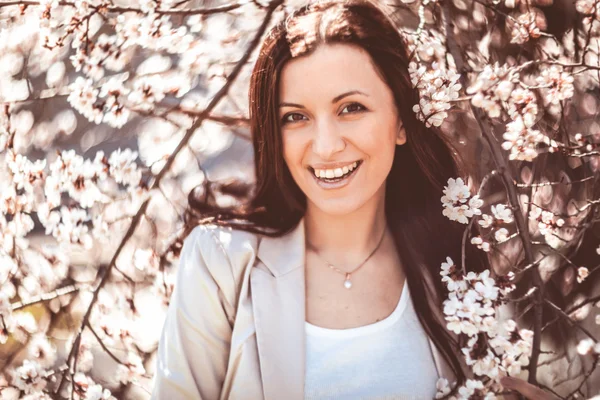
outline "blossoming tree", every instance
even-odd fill
[[[77,399],[148,398],[161,324],[155,313],[168,305],[182,239],[182,214],[191,188],[217,189],[211,182],[223,176],[223,171],[206,165],[231,146],[247,147],[246,80],[263,33],[297,4],[282,0],[223,3],[186,0],[0,0],[0,361],[0,399]],[[468,270],[468,260],[440,260],[440,277],[449,292],[443,307],[448,329],[462,338],[464,359],[474,373],[454,397],[491,399],[503,390],[498,379],[528,372],[528,380],[563,398],[590,397],[600,391],[596,367],[600,352],[597,336],[599,298],[596,285],[600,260],[598,244],[598,181],[600,126],[596,119],[599,97],[600,1],[577,0],[573,6],[548,0],[417,0],[391,4],[412,55],[409,74],[421,97],[413,112],[427,125],[439,127],[478,157],[481,176],[450,179],[441,198],[440,212],[458,224],[466,224],[463,246],[475,246],[491,256],[492,269],[477,273]],[[544,334],[567,322],[571,333],[563,354],[556,348],[545,347]],[[541,380],[537,372],[555,356],[579,367]],[[454,383],[439,379],[438,398],[445,396]],[[223,192],[215,200],[223,204],[237,200]],[[243,171],[239,164],[225,164],[232,171]],[[510,305],[518,313],[502,316]]]

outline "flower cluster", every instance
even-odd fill
[[[443,215],[453,221],[457,221],[464,224],[467,224],[469,219],[475,215],[481,215],[480,207],[484,204],[478,195],[472,196],[468,187],[465,183],[462,178],[450,178],[443,191],[444,195],[441,199],[443,206]]]
[[[486,111],[490,118],[500,117],[503,108],[502,104],[508,100],[515,87],[518,82],[519,74],[512,69],[505,65],[500,66],[497,62],[493,65],[486,65],[474,80],[472,85],[467,88],[466,92],[473,95],[471,101],[473,105]]]
[[[448,63],[444,35],[434,29],[412,31],[405,35],[406,43],[410,52],[414,54],[408,68],[412,84],[419,91],[419,102],[413,106],[413,110],[419,119],[424,122],[426,126],[441,126],[448,115],[448,110],[452,107],[451,103],[459,98],[461,86],[460,77],[452,63]],[[423,5],[434,2],[424,1]]]
[[[444,35],[440,32],[434,29],[429,29],[418,32],[416,32],[406,35],[407,46],[409,51],[415,53],[416,60],[420,63],[431,63],[435,62],[439,65],[445,62],[447,54]]]
[[[512,43],[522,44],[532,39],[540,37],[541,32],[536,22],[536,14],[533,12],[527,12],[518,16],[512,25],[512,29],[511,33],[512,37],[511,42]]]
[[[545,241],[552,247],[556,249],[560,248],[565,244],[565,240],[560,237],[560,228],[564,225],[565,221],[551,212],[545,210],[533,203],[531,203],[531,208],[529,214],[529,219],[532,221],[537,222],[537,227],[540,234],[544,236]]]
[[[463,334],[468,337],[467,346],[461,349],[466,361],[476,376],[493,378],[486,384],[479,380],[470,380],[458,391],[460,399],[468,399],[476,392],[483,398],[495,398],[493,393],[499,390],[499,380],[502,376],[519,374],[522,367],[528,364],[532,346],[532,331],[524,329],[518,330],[514,321],[509,319],[502,324],[497,319],[495,309],[515,287],[513,282],[514,276],[512,272],[496,279],[490,277],[490,270],[486,270],[481,273],[468,272],[465,276],[449,256],[441,266],[442,280],[449,292],[448,299],[444,301],[444,312],[448,329],[458,335]],[[438,382],[437,399],[449,393],[450,389],[447,380],[441,378]]]
[[[437,62],[433,62],[430,70],[423,66],[418,67],[415,62],[410,62],[409,69],[413,86],[419,89],[419,103],[413,106],[413,110],[419,119],[424,122],[426,126],[440,126],[447,117],[447,112],[451,107],[451,101],[458,99],[460,94],[461,84],[459,83],[460,75],[452,70],[447,70],[440,67]]]
[[[553,65],[548,68],[543,70],[540,76],[537,77],[538,84],[547,89],[545,98],[547,102],[555,104],[570,98],[574,96],[574,84],[573,86],[574,79],[573,75],[566,72],[559,66]]]
[[[578,343],[577,350],[577,352],[582,355],[585,355],[591,352],[595,353],[598,357],[600,354],[600,343],[595,342],[592,338],[587,338],[582,340]]]
[[[471,86],[467,87],[467,93],[472,95],[471,101],[473,105],[486,111],[490,118],[498,118],[503,116],[503,111],[510,117],[510,121],[506,124],[506,130],[503,136],[504,141],[501,147],[510,152],[509,159],[531,161],[537,157],[540,145],[546,144],[550,152],[556,151],[559,146],[557,142],[551,139],[538,130],[533,128],[537,121],[538,115],[538,106],[535,93],[520,82],[520,75],[517,70],[506,65],[500,66],[497,63],[493,66],[487,65],[478,75]],[[551,104],[571,97],[573,93],[573,77],[555,66],[548,70],[544,70],[536,79],[541,88],[547,89],[546,98]]]
[[[458,398],[455,396],[451,396],[449,400],[466,399],[471,399],[473,398],[487,400],[495,400],[496,398],[495,394],[484,387],[483,382],[479,380],[467,379],[466,384],[458,389]],[[439,378],[436,384],[437,391],[435,399],[439,399],[444,398],[452,391],[448,381],[444,378]]]
[[[576,10],[580,13],[591,19],[600,20],[600,0],[577,0],[575,3]]]
[[[100,385],[95,383],[90,377],[80,372],[79,372],[74,375],[75,399],[86,400],[117,400],[113,395],[112,397],[110,390],[104,388]]]
[[[102,151],[98,152],[93,161],[77,155],[73,150],[63,151],[55,161],[49,167],[50,171],[45,180],[45,195],[46,201],[37,204],[37,212],[39,220],[46,229],[46,234],[51,234],[60,242],[66,242],[80,244],[87,248],[93,244],[87,222],[91,220],[86,209],[90,209],[95,203],[108,203],[112,201],[112,196],[103,192],[102,187],[110,176],[115,182],[125,184],[130,192],[140,185],[142,173],[135,162],[138,153],[127,149],[123,150],[119,149],[111,154],[108,160]],[[67,192],[72,199],[76,200],[81,208],[67,207],[62,207],[58,210],[52,210],[60,205],[62,192]],[[96,221],[101,225],[101,220]]]
[[[509,239],[509,232],[507,228],[500,226],[504,224],[511,224],[514,220],[512,210],[504,204],[497,204],[491,206],[492,215],[485,214],[481,214],[478,224],[483,228],[492,230],[495,241],[499,243],[503,242]],[[491,243],[480,236],[476,236],[471,239],[471,243],[475,245],[480,249],[484,251],[489,252],[491,248]]]
[[[97,124],[101,123],[103,119],[102,108],[96,104],[98,98],[99,90],[95,88],[92,80],[79,76],[69,87],[70,93],[67,100],[71,106],[89,120],[94,122]]]
[[[538,148],[540,144],[547,144],[551,152],[558,148],[558,144],[553,140],[549,138],[538,130],[532,128],[526,125],[523,118],[517,118],[506,125],[506,131],[503,135],[504,141],[502,144],[502,148],[510,152],[509,157],[510,160],[516,160],[533,161],[538,155]]]
[[[521,120],[525,126],[530,127],[535,124],[538,113],[538,107],[536,97],[532,90],[524,88],[518,87],[512,91],[508,100],[508,107],[507,111],[510,117],[514,120]]]
[[[0,308],[0,343],[6,343],[9,337],[21,344],[27,357],[21,363],[5,369],[6,373],[0,376],[0,390],[3,396],[25,396],[20,398],[45,398],[42,391],[50,381],[59,351],[44,333],[46,328],[27,310],[14,310],[12,303],[16,298],[25,302],[55,290],[61,291],[59,286],[69,276],[70,262],[63,248],[45,243],[31,250],[27,236],[35,226],[31,215],[35,212],[47,235],[52,235],[59,244],[75,244],[87,249],[93,246],[93,233],[107,235],[107,226],[100,213],[91,218],[96,203],[111,204],[120,193],[114,186],[120,184],[126,185],[129,191],[138,191],[142,173],[136,164],[137,154],[129,149],[113,151],[107,159],[101,150],[94,159],[85,159],[71,150],[61,152],[55,160],[47,165],[46,159],[33,162],[10,149],[3,154],[5,171],[9,179],[0,196]],[[81,373],[74,385],[73,399],[112,399],[110,392]],[[139,356],[131,352],[130,359],[121,366],[121,381],[130,382],[145,373]],[[83,336],[79,347],[78,370],[83,373],[91,368],[91,348],[97,339]],[[130,317],[120,320],[114,344],[127,343],[126,328],[134,319]],[[70,302],[63,297],[56,297],[48,300],[48,310],[55,314]],[[171,283],[157,280],[155,292],[166,295]],[[72,200],[69,206],[63,205],[62,193],[67,193]],[[92,319],[93,326],[102,326],[101,319]],[[157,259],[153,267],[155,276],[158,263]],[[144,260],[138,256],[139,269]],[[116,308],[123,309],[125,304]]]

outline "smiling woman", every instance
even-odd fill
[[[257,180],[250,201],[240,206],[223,209],[191,196],[188,217],[189,234],[184,243],[177,280],[159,348],[154,398],[257,399],[397,398],[430,399],[436,396],[436,381],[443,377],[462,385],[469,373],[460,356],[460,343],[444,326],[441,303],[448,293],[440,281],[439,266],[447,257],[460,259],[462,228],[443,217],[440,202],[444,185],[451,177],[468,174],[456,151],[441,133],[418,120],[411,107],[419,101],[408,72],[409,57],[401,35],[381,7],[365,0],[311,2],[293,13],[266,36],[251,77],[249,99]],[[488,266],[483,254],[467,248],[470,270],[480,271]]]

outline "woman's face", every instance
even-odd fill
[[[398,115],[392,92],[376,71],[367,52],[358,47],[344,44],[320,45],[311,55],[290,60],[282,69],[279,88],[281,129],[285,161],[295,181],[307,197],[308,207],[315,206],[327,214],[348,214],[369,202],[382,203],[385,195],[385,181],[391,169],[396,145],[406,143],[406,136]]]

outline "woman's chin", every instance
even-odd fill
[[[353,196],[348,196],[346,197],[335,198],[325,199],[314,199],[314,201],[311,201],[315,207],[319,209],[321,213],[336,216],[341,216],[350,214],[360,208],[360,199]]]

